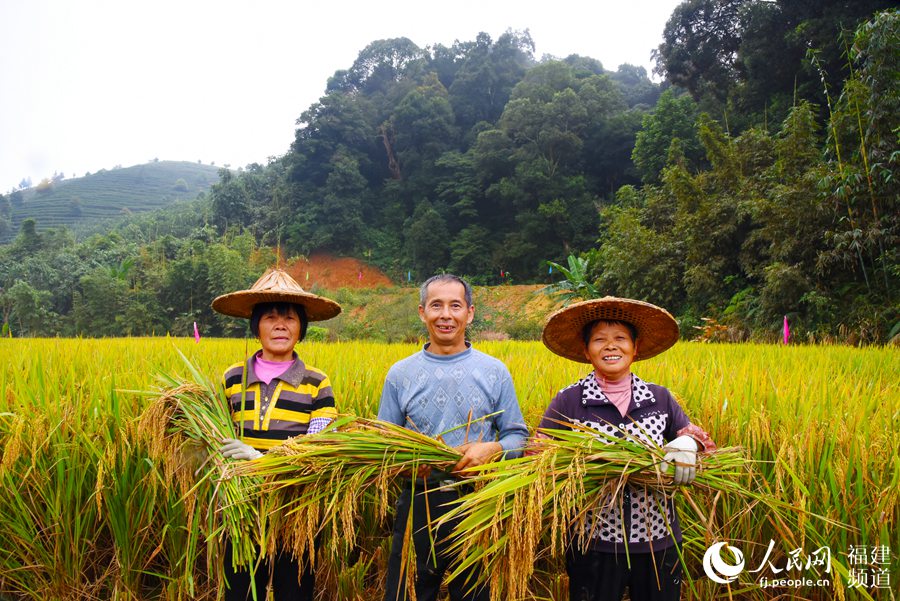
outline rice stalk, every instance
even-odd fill
[[[62,422],[49,425],[43,416],[37,416],[16,434],[25,439],[15,443],[8,438],[4,442],[20,445],[20,452],[15,462],[0,474],[0,515],[4,516],[5,525],[0,534],[0,596],[8,592],[32,599],[52,598],[87,599],[95,597],[115,571],[101,516],[93,497],[99,447],[82,433]]]
[[[229,408],[221,390],[207,379],[182,355],[191,375],[190,379],[164,374],[159,376],[163,389],[155,393],[155,397],[139,418],[136,431],[139,439],[145,444],[149,459],[162,467],[161,474],[163,485],[177,491],[178,501],[184,505],[185,527],[189,533],[201,529],[205,532],[209,572],[218,574],[221,544],[232,544],[234,567],[248,568],[253,572],[257,560],[262,528],[258,500],[255,496],[256,485],[251,477],[225,477],[232,460],[222,457],[217,451],[223,439],[235,436]],[[197,524],[197,518],[203,516],[206,520]]]
[[[323,546],[334,559],[356,547],[360,516],[365,505],[374,508],[374,520],[384,522],[399,478],[418,472],[424,466],[448,472],[458,461],[461,454],[441,441],[403,427],[373,419],[343,415],[323,432],[289,439],[255,461],[231,465],[230,474],[256,476],[260,495],[267,499],[267,511],[273,526],[269,530],[274,538],[285,541],[296,556],[302,557],[311,549],[317,537],[321,537]]]
[[[805,535],[805,552],[827,543],[833,551],[833,587],[800,587],[790,593],[802,599],[869,598],[863,589],[846,587],[850,545],[887,545],[895,554],[900,545],[900,438],[898,378],[900,355],[894,347],[796,346],[681,342],[668,352],[640,364],[643,379],[667,384],[696,423],[701,423],[722,446],[741,446],[751,454],[754,485],[762,494],[854,527],[848,529],[810,518],[803,533],[793,531],[796,520],[778,521],[763,503],[730,495],[691,494],[690,486],[675,493],[683,530],[685,563],[695,578],[685,598],[763,601],[774,593],[748,583],[728,588],[700,577],[703,552],[715,539],[736,543],[756,565],[771,538],[780,543],[776,563],[783,567],[785,554]],[[104,487],[130,461],[149,462],[130,425],[151,398],[113,394],[116,389],[150,390],[156,382],[154,374],[184,372],[183,360],[171,349],[180,347],[204,373],[217,373],[246,350],[244,340],[164,338],[112,339],[0,339],[0,454],[7,465],[0,473],[0,597],[12,599],[113,598],[118,568],[109,569],[114,545],[107,510],[96,519],[95,475],[110,427],[122,429],[135,452],[124,456],[122,467],[103,466]],[[214,599],[218,588],[217,575],[207,569],[206,534],[207,503],[196,503],[189,516],[178,488],[163,486],[163,465],[152,461],[153,484],[140,483],[141,491],[159,491],[156,538],[146,541],[138,530],[131,539],[146,566],[143,599]],[[384,374],[393,362],[419,349],[415,344],[384,344],[357,341],[336,343],[304,342],[303,359],[329,373],[340,410],[371,417],[377,408]],[[510,368],[527,425],[538,424],[549,399],[563,386],[583,375],[583,365],[557,358],[536,342],[478,342],[479,349],[502,360]],[[366,598],[380,598],[386,552],[390,542],[372,504],[363,503],[356,550],[332,564],[323,552],[316,570],[339,570],[379,551],[365,578]],[[528,599],[565,598],[566,578],[562,561],[552,556],[542,538]],[[790,445],[796,449],[790,466],[805,492],[781,464]],[[327,578],[320,601],[340,599]],[[900,565],[895,556],[889,567],[892,585],[900,576]],[[197,445],[197,467],[207,460],[208,451]],[[888,599],[893,591],[867,589],[874,596]],[[144,511],[123,497],[129,512]],[[65,507],[51,512],[46,498]],[[71,489],[51,495],[50,488]],[[87,486],[72,486],[82,478]]]
[[[454,509],[443,516],[442,521],[460,520],[454,530],[452,546],[461,558],[449,578],[456,578],[472,566],[480,564],[481,581],[490,581],[492,599],[520,599],[526,596],[535,564],[543,553],[555,559],[564,556],[567,545],[579,545],[583,550],[597,532],[596,510],[621,502],[624,486],[658,492],[668,499],[681,490],[659,468],[666,451],[623,431],[624,439],[598,432],[585,426],[573,425],[571,430],[547,430],[542,432],[553,438],[539,440],[540,452],[523,457],[481,466],[473,480],[476,490],[461,498]],[[796,508],[754,489],[748,467],[750,463],[743,449],[734,447],[701,454],[696,478],[688,492],[691,497],[722,494],[753,502],[762,502],[786,522]],[[711,522],[711,515],[701,517]]]

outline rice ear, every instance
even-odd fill
[[[586,548],[597,529],[596,509],[622,502],[625,485],[654,491],[668,499],[683,492],[694,505],[696,496],[710,497],[715,502],[722,495],[740,498],[749,503],[762,502],[785,523],[797,525],[796,509],[763,491],[745,450],[734,446],[700,454],[701,464],[692,488],[674,487],[670,477],[659,471],[664,450],[624,431],[622,439],[576,425],[570,430],[546,430],[551,437],[541,441],[541,451],[524,457],[486,465],[474,479],[476,489],[462,498],[439,522],[458,521],[451,538],[451,548],[461,558],[447,577],[451,580],[462,576],[471,565],[480,564],[480,578],[472,586],[490,581],[492,600],[525,598],[540,553],[561,561],[569,544]],[[701,522],[713,528],[714,513],[710,512]]]
[[[136,440],[145,446],[148,458],[162,468],[162,478],[165,485],[177,491],[188,517],[188,527],[194,527],[195,507],[199,507],[204,515],[204,534],[210,549],[209,562],[220,561],[222,554],[216,552],[216,547],[228,540],[232,546],[235,566],[244,566],[254,570],[257,558],[257,548],[262,548],[264,530],[254,477],[235,474],[230,468],[232,463],[217,452],[222,438],[233,436],[231,416],[221,391],[206,378],[180,353],[193,379],[164,374],[158,377],[163,386],[140,416],[135,427]],[[210,571],[219,571],[213,564]]]
[[[398,493],[399,479],[418,471],[421,465],[447,471],[457,463],[461,454],[441,441],[391,423],[342,414],[323,432],[289,439],[258,460],[231,465],[231,474],[253,477],[258,487],[257,492],[270,500],[266,513],[269,521],[269,540],[278,539],[286,542],[295,555],[302,556],[313,547],[313,540],[320,539],[319,548],[335,562],[339,562],[358,546],[358,525],[369,510],[380,522],[386,518],[390,498]],[[408,526],[403,551],[406,579],[414,584],[415,552],[411,544],[412,528]]]

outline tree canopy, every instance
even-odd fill
[[[728,323],[734,336],[769,335],[782,315],[791,315],[814,338],[853,330],[861,340],[885,340],[898,333],[898,127],[897,9],[876,13],[881,1],[805,3],[753,0],[686,0],[672,13],[656,55],[662,83],[652,82],[643,68],[625,64],[610,72],[594,57],[536,58],[528,31],[420,48],[406,37],[372,41],[350,66],[329,78],[323,96],[300,113],[292,145],[282,157],[235,171],[224,169],[204,200],[147,217],[135,217],[115,230],[77,241],[68,232],[25,220],[12,243],[0,247],[0,309],[15,332],[99,335],[163,331],[202,318],[223,334],[233,333],[208,308],[213,295],[250,283],[280,247],[285,256],[323,251],[367,258],[399,281],[450,269],[483,284],[507,281],[548,283],[551,265],[576,265],[595,290],[659,302],[681,317],[686,335],[702,316]],[[0,197],[0,231],[12,231],[11,212],[24,201],[21,192]]]

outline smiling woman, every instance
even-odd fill
[[[213,309],[223,314],[250,319],[251,332],[257,337],[262,348],[244,362],[233,365],[226,370],[223,382],[238,437],[224,440],[220,451],[223,456],[237,460],[251,460],[261,457],[263,452],[292,437],[320,432],[335,417],[335,404],[330,380],[324,372],[303,362],[295,351],[295,345],[305,337],[309,321],[326,320],[340,313],[341,307],[331,300],[306,292],[285,271],[274,269],[266,272],[251,288],[218,297],[212,303]],[[277,549],[264,559],[264,565],[253,573],[236,564],[230,543],[227,547],[224,568],[227,584],[225,599],[246,599],[254,586],[258,593],[271,586],[275,599],[313,599],[314,575],[309,562]]]
[[[638,347],[634,328],[625,322],[615,321],[598,320],[588,324],[584,329],[585,355],[594,366],[597,373],[607,380],[614,381],[619,380],[628,374],[637,352]]]
[[[716,447],[707,433],[691,422],[672,394],[664,387],[642,380],[631,372],[632,363],[664,352],[678,341],[678,324],[668,311],[646,302],[609,296],[573,304],[550,315],[543,333],[544,344],[557,355],[592,365],[593,371],[558,393],[551,401],[540,424],[537,439],[554,437],[553,431],[586,427],[606,435],[606,444],[629,444],[628,439],[640,440],[665,450],[660,469],[664,474],[671,463],[674,467],[674,485],[689,485],[696,476],[697,450],[711,451]],[[682,567],[678,561],[682,536],[673,501],[652,488],[629,485],[603,496],[594,513],[595,525],[586,529],[570,524],[570,538],[576,542],[567,551],[566,563],[571,601],[616,601],[622,598],[627,585],[632,601],[666,601],[680,598]],[[620,558],[626,553],[630,554],[628,566]]]

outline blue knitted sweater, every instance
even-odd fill
[[[390,369],[385,380],[378,413],[379,419],[401,425],[433,437],[440,435],[449,446],[458,446],[468,442],[499,442],[509,457],[519,456],[528,434],[508,369],[502,362],[467,345],[466,350],[453,355],[439,355],[428,352],[427,345],[423,350],[394,364]],[[502,412],[489,418],[484,417],[497,412]]]

